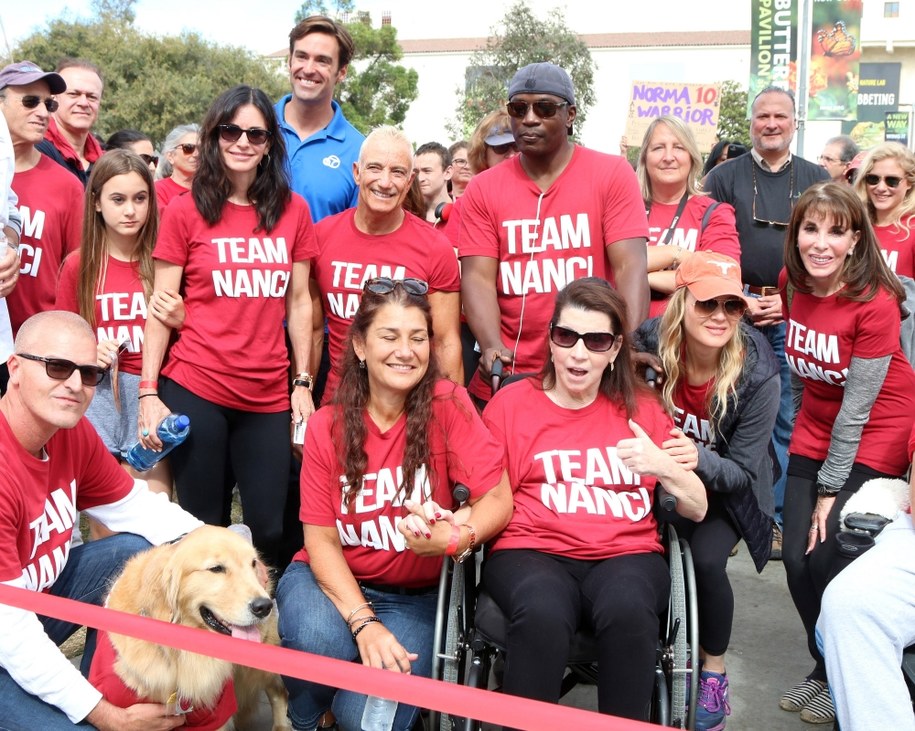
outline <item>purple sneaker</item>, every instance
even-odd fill
[[[708,671],[702,671],[700,675],[699,695],[696,712],[696,720],[695,727],[696,731],[722,731],[726,724],[726,718],[731,712],[728,700],[728,681],[726,675]]]

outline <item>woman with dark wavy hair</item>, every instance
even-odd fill
[[[140,388],[139,435],[146,447],[161,448],[155,428],[170,411],[190,416],[191,436],[171,457],[179,503],[207,524],[229,524],[232,488],[237,481],[246,523],[251,527],[255,545],[271,565],[281,567],[289,560],[280,547],[290,459],[290,408],[294,421],[305,421],[313,410],[310,389],[311,302],[308,291],[310,260],[318,252],[308,205],[299,195],[291,193],[284,168],[285,149],[270,99],[259,89],[238,85],[219,96],[207,112],[199,135],[199,165],[190,194],[173,200],[164,213],[156,249],[154,290],[182,291],[187,315],[179,339],[169,348],[170,328],[154,318],[147,321]],[[287,385],[288,360],[283,326],[284,318],[292,348],[296,375],[291,397]]]
[[[361,303],[353,321],[342,362],[341,380],[331,404],[320,409],[309,421],[301,473],[301,516],[304,527],[304,549],[296,555],[278,584],[279,630],[284,646],[398,672],[429,676],[438,580],[443,555],[461,561],[472,554],[475,545],[488,540],[508,522],[513,504],[502,462],[502,450],[483,425],[464,388],[440,377],[436,361],[427,283],[417,279],[394,280],[382,277],[366,281]],[[330,710],[342,729],[358,731],[367,696],[286,677],[290,698],[289,714],[295,729],[315,729],[323,713]],[[412,728],[418,709],[400,704],[392,728],[405,731]],[[470,489],[466,507],[458,511],[450,492],[458,481]]]

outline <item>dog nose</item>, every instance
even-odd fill
[[[268,598],[258,598],[249,603],[250,611],[257,617],[262,619],[268,616],[272,610],[273,606],[273,602]]]

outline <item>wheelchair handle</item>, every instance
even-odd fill
[[[645,379],[647,383],[651,388],[655,388],[658,377],[658,374],[656,370],[650,366],[647,366],[645,370]]]
[[[455,500],[459,504],[463,504],[470,498],[470,491],[468,487],[461,483],[457,483],[454,488],[452,494]]]
[[[656,490],[658,502],[662,510],[669,512],[674,512],[678,502],[676,497],[668,492],[662,485],[658,485]]]
[[[492,392],[495,393],[499,390],[503,376],[504,365],[501,359],[497,357],[493,362],[491,368],[491,384]]]

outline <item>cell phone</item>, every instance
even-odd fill
[[[304,441],[307,422],[303,420],[295,423],[293,433],[292,442],[297,445],[304,445]]]

